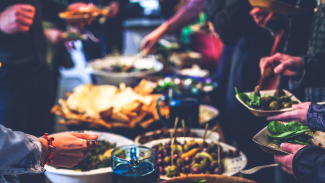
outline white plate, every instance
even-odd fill
[[[126,77],[133,76],[135,77],[143,74],[144,73],[152,73],[157,72],[162,70],[163,66],[163,64],[152,57],[146,58],[139,58],[135,61],[134,66],[135,68],[140,69],[148,69],[152,68],[154,69],[150,71],[134,72],[126,73],[128,72],[119,72],[121,73],[102,71],[103,70],[101,69],[112,65],[118,63],[122,65],[126,65],[129,66],[134,61],[135,57],[133,56],[109,56],[111,57],[106,57],[101,59],[97,59],[92,61],[87,64],[87,70],[94,74],[98,74],[102,75],[120,77]]]
[[[85,172],[63,169],[57,169],[51,166],[47,165],[44,166],[46,170],[45,174],[50,181],[54,183],[97,183],[103,182],[108,179],[110,179],[111,174],[110,176],[109,172],[113,172],[112,171],[111,167],[102,168],[88,171],[83,171]],[[116,147],[120,146],[133,144],[133,141],[129,139],[122,136],[110,133],[105,132],[89,131],[84,131],[84,133],[93,134],[97,134],[99,140],[103,140],[107,141],[111,143],[116,143]]]
[[[280,113],[290,111],[294,109],[292,108],[288,108],[277,110],[260,110],[254,109],[250,107],[239,98],[238,94],[236,94],[236,96],[237,100],[250,110],[255,116],[262,117],[272,116]],[[267,95],[272,96],[274,96],[274,92],[277,90],[263,90],[265,91],[260,91],[261,96]],[[287,90],[283,90],[286,94],[286,96],[292,96],[291,100],[296,101],[297,101],[300,103],[302,102],[298,99],[288,91]],[[254,92],[245,92],[245,94],[249,96],[249,95],[253,93]]]
[[[190,131],[196,133],[198,137],[199,138],[203,138],[205,129],[199,129],[193,128],[191,129],[190,130]],[[210,139],[214,141],[218,141],[220,137],[219,133],[213,132],[208,139]],[[145,133],[144,135],[149,136],[155,134],[153,133],[158,133],[162,130],[155,130],[157,131],[153,131]],[[140,135],[136,137],[134,141],[135,144],[141,145],[139,141],[141,137],[141,135]],[[178,128],[177,131],[182,130],[181,128]],[[208,134],[212,131],[208,130],[207,133]],[[173,131],[173,129],[169,129],[169,131]]]
[[[107,57],[89,62],[86,67],[86,71],[90,74],[94,75],[98,84],[110,84],[114,85],[119,86],[120,83],[124,82],[128,86],[136,86],[138,82],[138,78],[153,74],[162,70],[164,65],[153,57],[145,58],[140,58],[135,61],[134,66],[138,69],[148,69],[153,68],[153,70],[142,71],[140,72],[121,73],[117,73],[102,71],[101,68],[109,66],[116,63],[118,58],[120,60],[119,63],[127,65],[131,65],[135,57],[133,56],[123,56],[119,57]]]
[[[244,169],[247,164],[247,159],[244,153],[242,152],[240,152],[240,156],[235,158],[225,158],[224,160],[225,168],[225,172],[222,174],[225,175],[231,176],[237,174],[239,171],[240,170]],[[152,146],[160,143],[164,144],[170,141],[169,137],[164,139],[161,139],[152,141],[145,144],[143,145],[151,148]],[[202,141],[202,138],[195,138],[185,137],[187,138],[179,137],[181,138],[177,138],[177,141],[181,143],[184,143],[184,139],[186,141],[194,140],[197,141]],[[236,148],[234,147],[221,142],[220,143],[221,147],[222,145],[223,150],[235,150]],[[165,180],[169,180],[171,178],[164,176],[160,176],[161,179]],[[211,139],[207,139],[206,142],[209,143],[213,141]]]
[[[202,124],[203,124],[210,121],[211,120],[215,118],[219,115],[219,110],[211,106],[207,105],[205,105],[201,104],[199,107],[199,123]],[[208,115],[205,116],[202,114],[204,110],[208,111]]]

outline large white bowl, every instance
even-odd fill
[[[94,183],[111,182],[111,174],[112,170],[111,167],[97,169],[88,171],[83,171],[85,172],[63,169],[57,169],[51,166],[47,165],[45,167],[46,171],[45,174],[49,180],[53,183]],[[129,139],[122,136],[110,133],[105,132],[89,131],[84,131],[85,133],[92,134],[97,134],[99,140],[103,140],[107,141],[111,143],[116,143],[116,146],[120,146],[133,144],[133,141]]]
[[[118,62],[125,65],[131,65],[135,58],[134,56],[121,56],[117,57],[115,56],[106,57],[101,59],[94,60],[88,63],[86,67],[87,72],[94,75],[98,84],[109,84],[118,86],[122,81],[128,86],[135,86],[137,83],[137,79],[160,71],[163,69],[163,64],[157,60],[153,57],[143,58],[139,58],[134,62],[134,67],[138,69],[148,69],[152,68],[154,70],[143,71],[139,72],[123,73],[116,73],[104,71],[100,70],[103,68],[114,64]]]
[[[220,136],[217,132],[213,132],[211,133],[210,129],[209,131],[208,129],[207,134],[212,134],[206,139],[210,139],[214,141],[218,141],[220,137]],[[203,138],[205,129],[201,129],[191,128],[190,131],[196,133],[198,137],[199,138]],[[144,135],[149,136],[155,134],[153,133],[158,133],[162,130],[155,130],[157,131],[153,131],[145,133]],[[141,145],[142,144],[138,141],[141,139],[141,135],[140,135],[135,138],[134,143],[137,144]],[[183,129],[180,128],[176,129],[178,130],[178,131]],[[174,131],[172,130],[174,129],[169,129],[170,132]]]
[[[237,174],[239,171],[240,170],[244,169],[247,164],[247,159],[244,153],[242,152],[240,152],[240,156],[239,157],[231,158],[225,158],[223,164],[224,162],[225,168],[225,172],[222,174],[225,175],[231,176]],[[170,141],[170,138],[164,138],[166,139],[161,139],[148,142],[149,143],[147,143],[143,145],[151,148],[154,145],[156,145],[160,143],[164,144]],[[193,140],[198,141],[202,141],[202,138],[193,138],[189,137],[183,138],[184,137],[180,137],[176,139],[178,140],[177,141],[181,143],[184,143],[184,141],[188,141]],[[227,144],[220,142],[220,146],[221,145],[223,150],[235,150],[236,148]],[[169,178],[171,177],[161,176],[160,175],[160,179],[167,180],[171,179]],[[207,144],[214,141],[210,139],[206,139]]]

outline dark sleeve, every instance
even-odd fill
[[[315,55],[307,55],[303,57],[303,58],[305,65],[305,70],[304,77],[302,83],[303,86],[306,87],[324,87],[325,85],[325,54],[317,54]]]
[[[316,130],[325,132],[325,105],[319,105],[315,103],[312,103],[309,107],[307,114],[307,125],[316,129]]]
[[[56,23],[60,25],[66,24],[65,23],[63,19],[59,18],[58,13],[61,12],[65,11],[65,10],[67,7],[68,6],[62,3],[56,2],[52,0],[39,0],[40,5],[41,7],[43,19],[44,19],[51,22]]]
[[[243,33],[243,28],[248,27],[247,22],[252,21],[252,17],[249,14],[249,12],[252,8],[247,0],[234,0],[230,3],[226,5],[227,0],[207,0],[206,6],[206,10],[209,19],[213,24],[217,33],[218,33],[222,41],[227,45],[234,44],[242,37]]]
[[[293,165],[293,171],[296,178],[297,178],[298,182],[305,183],[325,183],[325,149],[315,146],[306,146],[297,152],[294,157],[292,167]]]

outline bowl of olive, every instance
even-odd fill
[[[275,90],[268,90],[260,91],[258,86],[257,85],[254,92],[248,92],[242,93],[238,92],[236,88],[235,89],[237,94],[236,95],[237,100],[241,103],[252,112],[255,116],[262,117],[272,116],[281,113],[293,110],[292,105],[295,104],[301,103],[301,101],[288,91],[279,89]]]
[[[226,175],[230,176],[235,174],[244,169],[247,163],[247,158],[243,153],[234,147],[221,142],[217,143],[210,139],[206,139],[204,143],[202,138],[178,137],[172,147],[170,138],[161,139],[148,142],[143,145],[152,148],[156,151],[157,157],[157,165],[159,166],[160,178],[164,180],[167,180],[173,177],[177,177],[187,175],[207,174],[216,175]]]

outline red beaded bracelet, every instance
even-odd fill
[[[53,140],[54,142],[54,138],[53,137],[49,138],[48,135],[48,133],[45,133],[43,137],[44,138],[48,141],[48,146],[50,150],[50,154],[47,158],[42,164],[41,162],[41,166],[43,167],[46,165],[44,164],[53,163],[53,160],[50,159],[53,157],[54,153],[54,149],[56,149],[56,148],[52,143]]]

